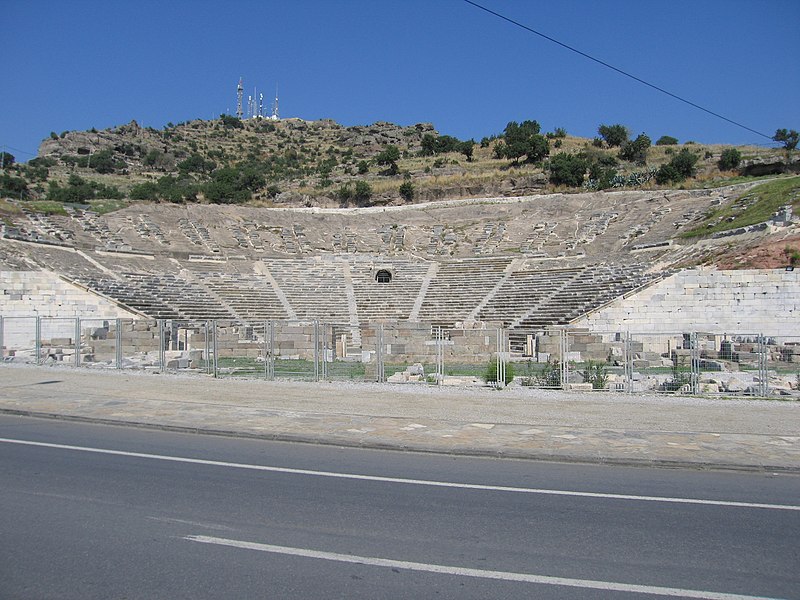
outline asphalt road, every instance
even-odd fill
[[[0,418],[0,599],[281,598],[646,598],[662,596],[717,598],[758,596],[800,599],[800,476],[576,465],[363,450],[173,433],[6,416]]]

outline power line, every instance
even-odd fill
[[[529,27],[519,22],[494,11],[471,0],[462,0],[465,2],[496,17],[556,44],[627,77],[691,106],[734,125],[768,139],[772,140],[772,136],[763,133],[731,119],[666,90],[660,87],[577,49]]]
[[[3,145],[4,150],[5,149],[9,149],[26,155],[33,156],[37,156],[36,154],[28,152],[27,151],[12,147],[7,145]]]

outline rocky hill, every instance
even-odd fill
[[[135,121],[105,130],[54,132],[40,144],[38,157],[4,175],[0,195],[18,199],[81,202],[103,199],[252,204],[258,206],[322,206],[403,204],[444,199],[527,195],[533,193],[603,189],[701,188],[738,182],[740,178],[800,171],[800,159],[788,159],[782,150],[752,146],[735,148],[662,139],[654,146],[645,135],[614,146],[598,138],[592,140],[571,136],[561,129],[535,136],[547,149],[542,154],[512,154],[508,130],[478,143],[439,134],[430,123],[402,126],[381,122],[365,126],[344,127],[331,120],[263,119],[242,121],[225,115],[213,121],[196,120],[175,125],[170,123],[161,130],[139,126]],[[678,178],[658,178],[658,170],[679,159],[689,161],[687,173]]]

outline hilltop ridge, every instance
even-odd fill
[[[384,205],[469,197],[519,196],[534,193],[604,189],[702,188],[736,182],[737,178],[800,171],[800,160],[789,158],[779,149],[696,144],[690,141],[681,144],[666,135],[654,145],[644,134],[622,143],[572,136],[562,129],[540,134],[538,123],[532,120],[477,142],[440,134],[430,122],[404,126],[384,122],[345,127],[329,119],[307,121],[300,119],[238,119],[223,114],[219,119],[168,123],[162,130],[140,126],[136,121],[103,130],[54,132],[40,144],[38,157],[17,168],[4,183],[2,195],[18,199],[84,202],[97,199],[144,200],[298,206]],[[510,134],[527,129],[547,148],[535,155],[511,154]],[[657,171],[680,156],[693,160],[685,179],[655,184]],[[734,163],[722,158],[736,156]]]

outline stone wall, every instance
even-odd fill
[[[632,296],[618,299],[574,322],[574,326],[587,328],[593,331],[627,331],[654,334],[699,331],[725,332],[731,334],[760,333],[776,337],[800,337],[800,270],[751,270],[721,271],[711,268],[699,268],[681,272],[667,278]]]
[[[49,338],[74,338],[74,323],[68,318],[97,319],[134,318],[138,316],[122,308],[113,302],[65,281],[54,273],[45,271],[0,271],[0,315],[4,320],[3,345],[9,348],[23,347],[32,348],[34,344],[35,330],[35,316],[52,319],[46,322],[47,331],[42,333]],[[56,319],[65,319],[61,323]]]

